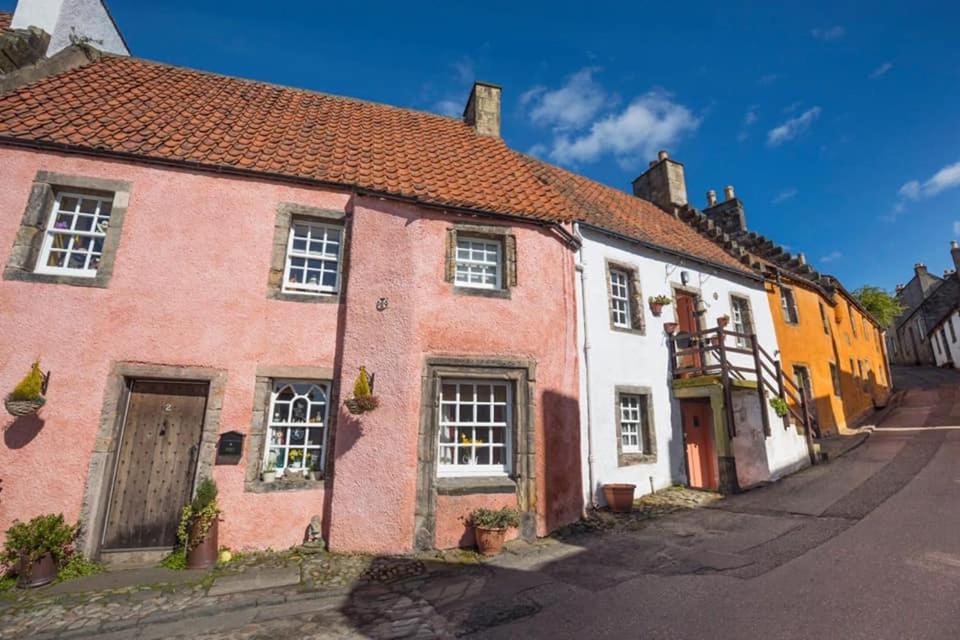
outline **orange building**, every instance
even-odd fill
[[[858,421],[877,407],[884,406],[890,397],[891,385],[883,328],[834,277],[819,273],[807,264],[802,254],[794,255],[765,237],[747,229],[743,204],[735,195],[731,187],[727,187],[724,202],[717,203],[714,192],[708,192],[708,207],[701,212],[689,207],[680,212],[681,218],[764,276],[779,346],[779,358],[782,363],[784,375],[791,377],[813,402],[808,403],[821,435],[831,435],[855,426]],[[735,331],[737,323],[749,323],[749,319],[733,318]]]

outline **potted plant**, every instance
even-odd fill
[[[44,391],[46,378],[41,371],[39,361],[34,361],[30,371],[5,399],[4,404],[8,413],[16,418],[36,413],[45,403]]]
[[[364,366],[361,366],[359,374],[355,382],[352,396],[345,400],[345,404],[351,414],[358,415],[374,410],[379,406],[379,398],[372,393],[373,383]]]
[[[720,315],[717,320],[718,325],[721,329],[725,329],[728,325],[730,321],[730,315]]]
[[[22,588],[37,587],[50,583],[57,577],[58,568],[73,552],[72,546],[78,531],[78,525],[67,525],[62,514],[49,514],[36,517],[25,523],[16,520],[7,531],[2,561],[13,568],[18,577],[17,585]]]
[[[623,483],[603,484],[603,494],[608,506],[613,513],[628,513],[632,510],[636,485]]]
[[[186,555],[186,568],[191,569],[203,569],[211,567],[216,562],[218,553],[218,523],[220,512],[217,501],[217,485],[211,478],[203,478],[198,485],[194,499],[184,507],[178,529],[178,540]]]
[[[769,402],[770,405],[774,410],[778,417],[782,418],[787,416],[789,411],[789,407],[786,401],[779,397],[773,397]]]
[[[489,556],[496,555],[501,552],[503,546],[507,528],[518,527],[520,523],[519,514],[516,509],[505,507],[497,510],[482,508],[475,509],[469,516],[469,520],[473,527],[477,546],[481,554]]]
[[[664,306],[668,306],[672,303],[672,299],[669,296],[661,295],[648,298],[651,311],[655,316],[659,317],[661,314]]]

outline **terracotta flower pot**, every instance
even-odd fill
[[[491,556],[499,554],[502,550],[506,533],[506,529],[502,528],[489,528],[477,526],[474,529],[477,546],[481,554]]]
[[[20,560],[17,567],[18,580],[16,585],[20,588],[32,588],[42,586],[50,583],[57,577],[57,570],[56,563],[51,553],[46,553],[30,563],[25,554],[21,554]]]
[[[664,331],[668,334],[673,335],[677,330],[679,325],[675,322],[665,322],[663,325]]]
[[[636,484],[605,484],[603,487],[604,496],[609,508],[615,513],[629,513],[632,509]]]
[[[187,552],[186,565],[188,569],[206,569],[212,567],[218,559],[218,519],[214,519],[202,540]],[[190,536],[191,546],[200,535],[200,521],[196,520],[191,527]]]
[[[665,305],[658,303],[650,303],[650,308],[654,316],[661,317],[663,306]]]
[[[722,329],[726,328],[730,321],[730,318],[727,316],[722,316],[717,319],[718,326]]]

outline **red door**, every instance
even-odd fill
[[[689,334],[695,333],[700,330],[696,314],[696,303],[695,296],[691,294],[682,292],[676,292],[676,309],[679,332]],[[680,356],[678,364],[680,368],[699,368],[701,364],[699,352]],[[690,343],[691,347],[696,345]]]
[[[688,482],[691,487],[713,490],[718,490],[718,477],[713,435],[712,409],[708,400],[684,400],[681,404],[681,411],[688,472]]]

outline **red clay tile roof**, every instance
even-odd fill
[[[0,31],[5,30],[9,28],[12,20],[13,14],[6,12],[0,11]]]
[[[42,80],[0,97],[0,138],[122,153],[147,158],[232,168],[338,184],[437,205],[519,216],[550,222],[568,222],[576,219],[657,245],[749,273],[744,266],[690,228],[646,201],[517,153],[498,138],[477,135],[469,125],[452,118],[302,90],[222,76],[126,57],[108,57]]]
[[[745,274],[755,275],[748,267],[737,260],[721,247],[698,233],[687,225],[650,202],[533,158],[524,157],[531,169],[546,182],[562,193],[569,203],[569,208],[576,211],[578,220],[604,229],[677,252],[697,257]]]

